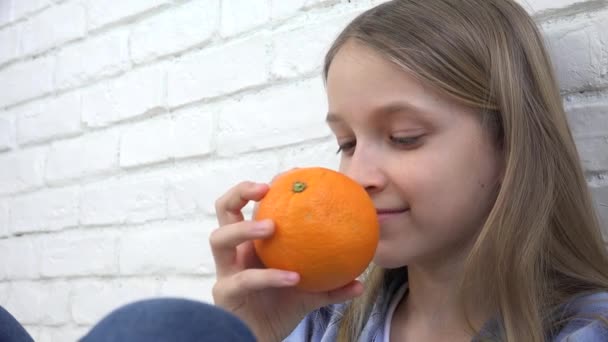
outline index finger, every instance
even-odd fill
[[[216,214],[218,221],[220,227],[238,222],[243,221],[244,217],[241,211],[243,207],[245,207],[249,201],[257,201],[261,200],[269,189],[268,185],[246,181],[240,183],[232,188],[215,202]]]

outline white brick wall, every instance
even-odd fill
[[[325,100],[320,73],[323,54],[339,30],[359,12],[385,0],[136,0],[107,2],[95,0],[0,0],[0,219],[0,304],[10,310],[40,342],[74,341],[105,314],[123,303],[152,296],[183,296],[210,302],[214,270],[206,238],[215,225],[214,200],[228,188],[241,180],[269,181],[277,172],[297,166],[337,167],[336,146],[323,123]],[[537,18],[546,36],[561,85],[568,115],[601,217],[608,223],[608,5],[592,0],[523,0],[519,1]]]

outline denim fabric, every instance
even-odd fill
[[[0,341],[5,342],[34,342],[33,338],[28,334],[21,324],[19,324],[15,318],[7,311],[4,308],[0,307]]]
[[[255,342],[254,336],[244,323],[231,314],[215,306],[191,300],[170,298],[163,298],[138,301],[121,307],[113,311],[95,325],[87,335],[79,341],[84,342],[117,342],[121,341],[138,342],[184,342],[188,341],[215,342],[219,341],[232,342]]]

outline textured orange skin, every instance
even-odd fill
[[[301,279],[297,286],[299,289],[311,292],[327,291],[344,286],[362,274],[373,258],[379,239],[379,224],[374,204],[363,187],[343,174],[325,168],[316,167],[295,169],[280,175],[271,185],[268,192],[259,204],[255,220],[272,219],[275,224],[275,232],[271,238],[253,241],[258,256],[266,267],[298,272]],[[294,182],[305,182],[306,188],[301,192],[293,192]]]

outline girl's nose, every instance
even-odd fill
[[[365,156],[365,152],[358,153],[357,150],[347,161],[343,161],[341,166],[342,172],[357,182],[367,190],[369,194],[381,191],[385,188],[387,181],[387,177],[386,177],[382,167],[379,163],[378,158],[372,157],[370,158]]]

